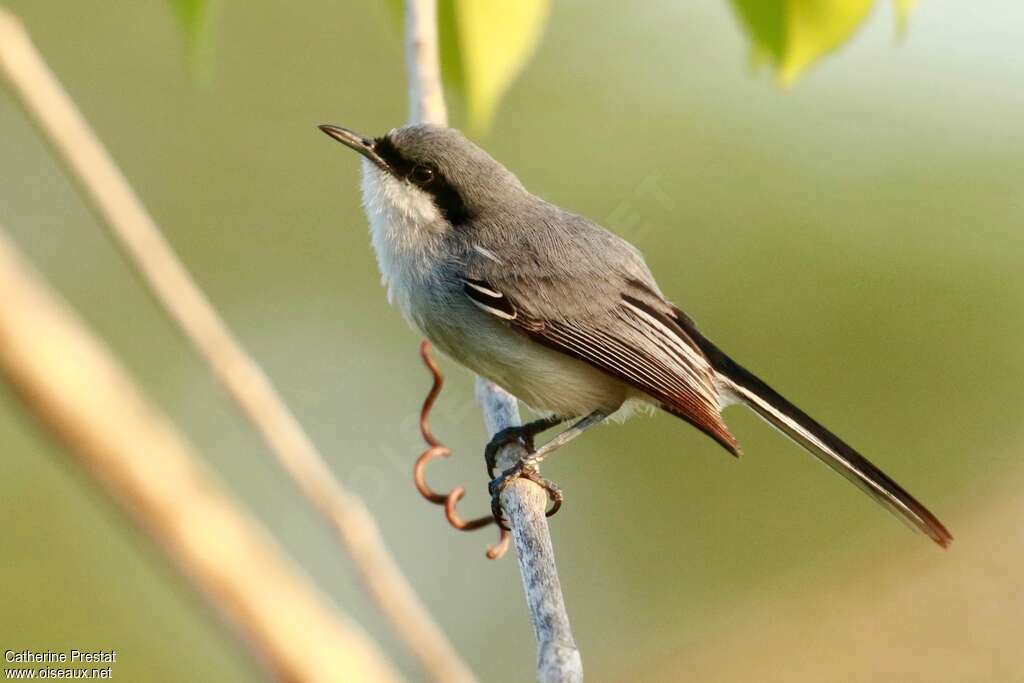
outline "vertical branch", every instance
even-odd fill
[[[502,506],[510,523],[524,588],[538,646],[538,682],[543,683],[581,683],[583,679],[582,659],[573,637],[559,579],[546,515],[547,493],[538,485],[525,479],[516,479],[502,493]],[[477,396],[483,407],[488,431],[492,434],[521,422],[516,398],[492,383],[478,377],[476,385]],[[502,448],[497,457],[498,469],[507,469],[528,454],[520,444],[515,443]]]
[[[0,7],[0,74],[8,81],[76,181],[101,214],[123,252],[141,275],[153,294],[186,335],[304,495],[327,520],[350,555],[373,599],[400,637],[434,681],[469,681],[474,678],[425,608],[385,546],[376,522],[361,500],[342,486],[260,366],[247,354],[174,253],[133,189],[35,48],[25,30],[13,15]]]
[[[577,683],[583,680],[582,660],[572,635],[559,580],[546,515],[547,495],[538,485],[520,478],[503,490],[501,501],[512,531],[528,606],[538,644],[538,680],[542,683]],[[447,125],[447,119],[440,73],[436,0],[406,0],[406,40],[411,122]],[[492,383],[478,377],[476,386],[489,434],[521,423],[517,399]],[[499,451],[497,462],[501,469],[509,468],[528,453],[520,444],[509,444]]]
[[[406,0],[405,7],[406,59],[409,82],[410,122],[447,125],[447,113],[441,77],[437,11],[437,0]]]
[[[0,377],[6,377],[35,417],[67,446],[67,452],[141,525],[175,565],[240,632],[282,681],[297,683],[336,683],[340,681],[398,682],[400,677],[375,644],[357,625],[326,605],[330,603],[280,549],[263,527],[237,506],[166,417],[151,406],[122,367],[55,295],[34,275],[0,231]]]

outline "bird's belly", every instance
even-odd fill
[[[568,417],[585,415],[600,409],[612,414],[634,393],[625,383],[579,360],[543,346],[488,316],[472,311],[472,332],[447,326],[426,325],[423,331],[444,353],[474,372],[496,383],[524,402],[534,411]]]

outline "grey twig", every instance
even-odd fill
[[[406,58],[409,82],[410,121],[443,125],[448,121],[441,76],[436,0],[408,0],[405,4]]]
[[[547,493],[535,483],[519,478],[501,492],[501,501],[512,531],[529,610],[538,644],[538,680],[542,683],[574,683],[583,680],[582,661],[572,635],[558,576],[546,517]],[[406,48],[409,82],[411,122],[447,125],[447,120],[439,63],[436,0],[406,0]],[[492,383],[477,377],[477,396],[482,406],[489,434],[521,423],[517,399]],[[498,453],[497,461],[502,470],[510,467],[527,453],[520,444],[509,444]]]
[[[542,683],[577,683],[583,680],[582,660],[573,637],[558,576],[546,514],[548,495],[539,485],[525,479],[516,479],[501,493],[501,502],[512,532],[527,601],[538,645],[538,680]],[[488,432],[492,434],[508,427],[520,424],[517,400],[495,384],[478,377],[476,385],[477,398],[483,406]],[[513,442],[500,450],[497,459],[499,469],[507,469],[527,454],[522,445]]]

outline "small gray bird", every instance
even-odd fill
[[[623,417],[639,406],[655,406],[691,423],[736,456],[741,449],[720,415],[722,408],[740,402],[943,547],[953,538],[933,514],[873,464],[733,360],[701,334],[693,321],[664,296],[638,250],[601,226],[532,195],[509,170],[453,128],[412,124],[371,140],[338,126],[322,125],[324,133],[363,155],[362,194],[375,250],[389,297],[408,321],[451,358],[510,392],[546,418],[496,434],[486,451],[492,475],[496,448],[512,439],[522,439],[532,454],[491,482],[492,507],[500,524],[500,491],[512,478],[524,476],[540,482],[559,503],[560,492],[536,472],[541,459],[590,427],[610,417]],[[579,421],[535,451],[532,442],[538,433],[573,418]]]

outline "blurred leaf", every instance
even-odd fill
[[[208,4],[208,0],[170,0],[172,7],[185,34],[188,39],[193,39],[197,36],[201,29]]]
[[[909,20],[910,16],[916,8],[917,0],[894,0],[896,19],[896,29],[898,38],[905,36],[909,25]]]
[[[186,50],[186,57],[194,74],[200,78],[208,76],[209,72],[213,33],[213,18],[215,11],[216,0],[169,0],[183,34]]]
[[[550,11],[550,0],[438,0],[438,14],[441,68],[448,96],[454,92],[465,100],[470,128],[480,131],[489,127],[502,96],[528,61],[539,40]],[[387,0],[386,4],[397,28],[404,31],[405,0]]]
[[[755,60],[766,59],[775,65],[782,85],[791,85],[813,63],[846,42],[867,16],[874,0],[732,0],[733,6],[752,39]],[[906,0],[899,4],[908,4]]]
[[[438,11],[440,46],[440,58],[443,78],[448,91],[457,93],[461,98],[466,96],[465,75],[462,65],[455,14],[455,0],[440,0],[438,4]]]
[[[439,15],[442,46],[442,59],[446,80],[454,85],[465,95],[470,128],[481,129],[489,126],[501,98],[527,62],[538,42],[549,14],[550,0],[450,0],[440,3]]]

